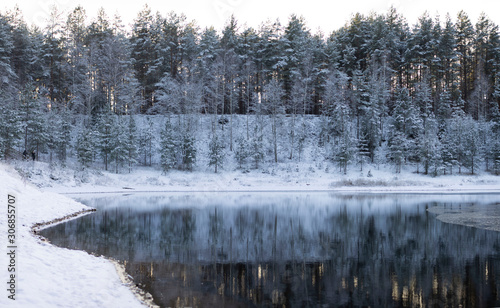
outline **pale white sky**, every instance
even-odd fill
[[[153,12],[159,11],[164,17],[168,12],[184,13],[189,21],[196,20],[198,25],[202,28],[213,25],[218,31],[223,28],[230,15],[234,14],[240,26],[246,25],[258,28],[261,23],[269,19],[273,21],[278,18],[283,25],[287,24],[289,16],[293,13],[304,16],[308,26],[314,34],[319,28],[326,34],[343,26],[356,11],[367,15],[371,12],[384,13],[393,5],[408,21],[412,26],[426,10],[432,16],[440,15],[442,21],[449,12],[454,22],[458,12],[463,9],[467,14],[474,25],[482,11],[496,24],[500,26],[500,0],[456,0],[452,1],[426,0],[347,0],[340,1],[310,0],[305,1],[281,0],[142,0],[135,1],[95,0],[18,0],[17,3],[23,12],[26,22],[40,25],[48,18],[51,6],[55,4],[61,11],[68,12],[80,4],[85,8],[88,18],[92,19],[100,7],[104,8],[110,18],[118,11],[125,25],[130,25],[147,3]],[[0,8],[3,12],[14,7],[14,4],[3,4]]]

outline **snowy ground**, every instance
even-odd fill
[[[164,174],[154,168],[137,168],[131,173],[117,174],[93,170],[82,172],[38,162],[12,162],[13,167],[0,163],[0,191],[3,207],[0,223],[3,230],[0,234],[0,241],[7,250],[7,200],[9,194],[16,196],[17,221],[16,302],[9,300],[6,291],[0,299],[0,307],[134,307],[143,305],[133,294],[127,284],[121,281],[114,265],[104,258],[92,256],[84,252],[57,248],[44,241],[31,233],[32,227],[39,223],[50,222],[89,209],[85,206],[57,193],[145,192],[200,191],[307,191],[322,190],[346,192],[351,191],[376,192],[412,192],[433,193],[500,192],[500,177],[484,174],[480,176],[461,175],[443,176],[435,178],[416,174],[408,170],[396,175],[390,170],[380,170],[374,166],[365,167],[364,172],[353,170],[345,176],[336,170],[329,170],[327,165],[293,164],[270,165],[258,171],[225,170],[217,174],[205,171],[189,172],[174,171]],[[8,256],[2,253],[2,282],[7,282]],[[366,176],[369,169],[372,176]]]
[[[142,307],[141,302],[133,295],[128,286],[122,283],[113,263],[101,257],[92,256],[84,252],[58,248],[53,246],[34,235],[31,231],[32,226],[38,223],[47,222],[89,209],[85,206],[59,194],[48,192],[43,192],[23,180],[12,167],[0,163],[0,195],[2,207],[0,218],[0,240],[5,251],[1,254],[1,280],[4,287],[0,299],[0,307]],[[16,218],[17,227],[16,236],[15,291],[15,301],[7,297],[10,293],[6,291],[6,282],[10,281],[10,274],[7,270],[10,258],[7,254],[10,250],[7,243],[7,206],[9,194],[15,196]]]
[[[201,191],[322,191],[405,192],[437,193],[444,192],[500,192],[500,177],[485,173],[478,175],[453,175],[434,177],[415,173],[412,166],[395,175],[393,169],[366,165],[363,172],[353,166],[346,176],[327,163],[312,164],[308,163],[271,164],[258,170],[223,170],[216,174],[209,170],[205,170],[189,172],[171,171],[166,174],[153,167],[137,167],[130,173],[117,173],[92,170],[82,172],[38,162],[16,162],[15,167],[32,183],[46,191],[62,193],[146,192]],[[372,176],[367,177],[369,171]]]

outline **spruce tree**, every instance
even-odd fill
[[[115,145],[117,135],[115,127],[116,123],[115,116],[110,113],[100,114],[97,120],[97,129],[96,148],[99,152],[103,159],[104,166],[106,171],[108,170],[108,167],[112,158],[110,157]]]
[[[35,151],[37,159],[40,153],[47,144],[49,137],[45,111],[47,102],[44,103],[44,99],[39,97],[37,92],[33,85],[29,83],[24,88],[20,96],[21,98],[19,111],[24,133],[24,150],[30,152]]]
[[[238,164],[239,168],[243,168],[245,164],[247,159],[250,155],[249,152],[250,148],[250,144],[246,138],[241,137],[237,139],[236,138],[236,143],[235,158]]]
[[[15,153],[15,149],[19,144],[21,140],[23,131],[22,126],[22,120],[18,111],[13,104],[4,103],[6,104],[0,104],[0,153],[1,157],[5,158],[9,158],[16,157]]]
[[[252,158],[255,165],[255,169],[259,169],[259,164],[263,161],[265,152],[264,151],[264,147],[263,136],[261,132],[259,129],[258,125],[255,125],[253,134],[249,142],[249,148],[248,155]]]
[[[407,140],[406,136],[400,131],[394,131],[388,143],[389,152],[388,155],[392,162],[395,166],[395,172],[400,174],[402,165],[405,161],[408,149]]]
[[[155,139],[155,133],[154,124],[151,118],[147,117],[145,122],[141,127],[139,131],[139,140],[138,153],[141,160],[144,166],[152,165],[153,146]]]
[[[117,117],[112,127],[111,140],[111,149],[109,153],[110,161],[114,161],[115,165],[115,172],[118,173],[121,166],[128,160],[129,154],[128,139],[127,128],[122,118],[123,117]]]
[[[78,161],[81,165],[83,169],[90,167],[94,159],[96,146],[96,135],[94,131],[90,128],[82,128],[79,135],[77,139],[76,148],[76,152]]]
[[[58,118],[59,118],[58,125],[58,133],[56,147],[57,155],[60,161],[64,163],[67,161],[68,151],[71,145],[71,133],[72,129],[71,122],[71,113],[67,110],[63,110],[65,111],[60,112]]]
[[[164,128],[161,133],[160,146],[160,164],[163,172],[167,172],[172,169],[175,168],[178,162],[178,156],[179,144],[177,140],[176,136],[170,121],[166,120]]]
[[[126,134],[126,141],[125,146],[126,152],[126,162],[128,166],[129,172],[130,173],[133,165],[137,163],[136,156],[137,158],[137,127],[135,121],[134,116],[130,115],[128,117],[128,122]]]
[[[187,131],[185,131],[182,137],[181,147],[182,167],[183,170],[188,170],[192,171],[194,165],[196,161],[196,157],[197,151],[195,143],[195,138],[192,133],[193,132]]]
[[[346,132],[342,134],[340,138],[335,138],[334,140],[333,146],[334,160],[339,166],[340,171],[344,174],[347,174],[348,166],[354,159],[356,154],[356,144],[352,141],[356,139],[352,137],[350,126],[346,131]]]
[[[214,166],[215,170],[215,173],[217,173],[219,168],[222,168],[224,163],[225,158],[225,154],[224,145],[221,139],[216,135],[214,135],[211,140],[209,146],[209,154],[208,152],[209,160],[209,166]]]

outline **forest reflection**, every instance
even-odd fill
[[[136,196],[92,199],[83,202],[100,209],[97,213],[44,230],[43,235],[59,246],[84,250],[121,260],[137,284],[152,294],[156,303],[163,307],[336,307],[359,306],[384,307],[488,307],[500,305],[500,233],[439,222],[427,209],[436,206],[444,206],[451,212],[474,202],[494,203],[497,196],[471,196],[459,197],[395,195],[374,195],[360,196],[288,193],[268,195],[235,194],[228,196]]]

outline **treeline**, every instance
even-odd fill
[[[110,19],[102,9],[94,20],[89,21],[83,8],[77,7],[65,17],[54,9],[44,29],[27,26],[18,9],[0,15],[0,155],[8,159],[27,149],[54,155],[64,162],[71,147],[84,166],[88,164],[83,146],[93,134],[105,135],[126,121],[125,115],[137,114],[180,115],[208,114],[213,120],[209,146],[215,154],[211,161],[217,167],[227,152],[237,153],[236,135],[233,139],[233,114],[268,117],[269,130],[249,123],[240,144],[251,144],[252,129],[267,140],[270,148],[269,160],[297,159],[312,133],[318,137],[316,147],[329,148],[327,158],[337,162],[346,173],[348,164],[368,162],[393,163],[398,173],[404,163],[414,163],[426,173],[442,174],[465,168],[473,173],[483,161],[487,170],[500,171],[500,41],[498,27],[483,14],[474,26],[463,10],[454,20],[448,16],[443,20],[425,14],[412,27],[392,8],[386,14],[356,15],[341,28],[328,35],[310,32],[303,18],[292,15],[285,26],[277,22],[265,22],[257,29],[240,27],[233,17],[220,32],[213,28],[202,29],[182,15],[154,13],[146,6],[138,15],[131,29],[125,29],[118,15]],[[175,148],[181,148],[196,135],[189,121],[177,127]],[[313,132],[304,132],[305,115],[319,115],[322,124]],[[176,153],[176,164],[167,164],[167,169],[176,166],[188,170],[193,165],[177,154],[187,149]],[[106,166],[114,148],[107,142],[100,151]],[[217,133],[221,119],[228,122],[229,132]],[[122,146],[128,153],[130,164],[137,159],[130,147]],[[75,127],[89,133],[76,137],[70,133]],[[146,142],[139,135],[134,143]],[[105,119],[116,119],[107,124]]]

